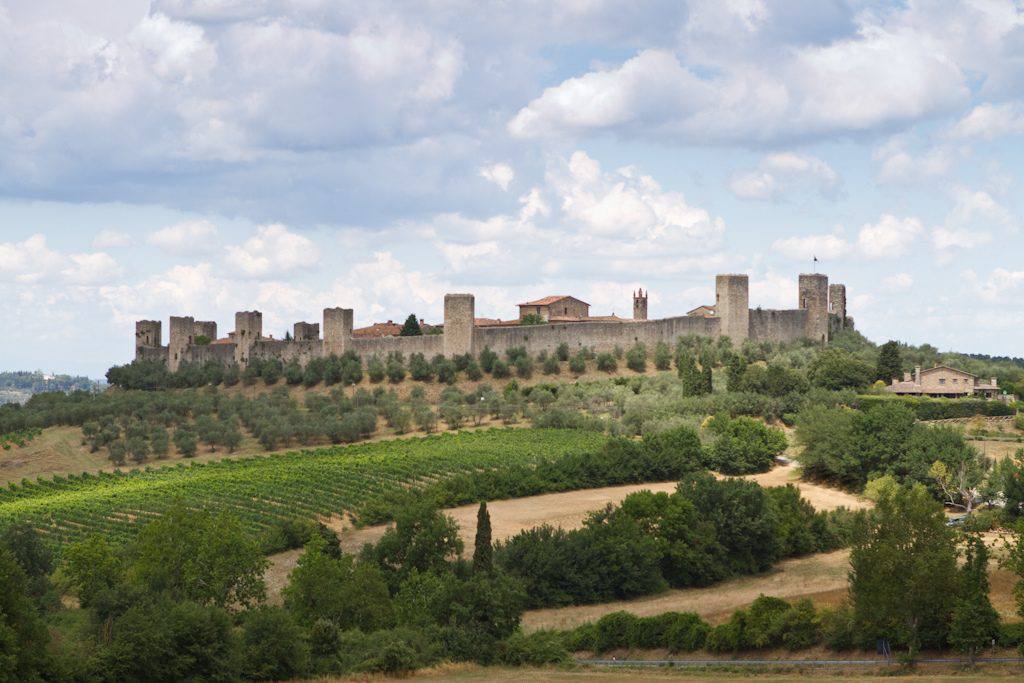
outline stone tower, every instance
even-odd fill
[[[323,312],[323,353],[325,357],[332,355],[342,356],[349,347],[353,328],[353,309],[337,308],[325,308]]]
[[[262,336],[262,314],[258,311],[241,311],[235,313],[235,330],[234,334],[235,348],[235,362],[241,368],[245,368],[250,356],[251,348]]]
[[[846,319],[847,315],[846,308],[846,289],[844,284],[831,284],[829,287],[829,310],[832,315],[836,316],[839,330],[846,328]]]
[[[824,344],[827,340],[828,334],[828,276],[821,274],[799,274],[799,308],[808,311],[805,323],[805,338]]]
[[[444,326],[443,343],[444,355],[450,358],[454,356],[473,353],[473,339],[475,319],[475,300],[473,294],[453,294],[445,294],[444,303]]]
[[[173,372],[178,370],[183,359],[185,350],[188,346],[192,345],[194,340],[194,332],[195,320],[190,316],[170,316],[168,359],[168,369]]]
[[[296,322],[293,327],[293,339],[296,341],[314,341],[319,339],[320,325],[319,323]]]
[[[648,296],[649,292],[645,293],[642,288],[633,293],[633,320],[648,320]]]
[[[720,320],[720,334],[731,339],[734,347],[738,347],[749,337],[749,277],[745,274],[718,274],[716,278],[716,313]]]
[[[214,342],[217,338],[217,323],[214,321],[195,321],[193,327],[193,333],[194,337],[203,336]]]
[[[161,321],[147,320],[136,321],[135,328],[135,355],[136,359],[141,358],[141,349],[145,347],[158,347],[162,345],[162,325]]]

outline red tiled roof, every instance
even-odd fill
[[[210,342],[211,345],[220,344],[234,344],[235,340],[229,337],[225,338],[217,339]]]
[[[588,306],[589,304],[569,295],[550,295],[537,300],[518,304],[518,306],[547,306],[564,299],[571,298],[581,302]]]
[[[354,329],[352,333],[352,337],[361,337],[365,338],[393,336],[399,336],[403,327],[403,323],[396,323],[391,321],[380,323],[375,323],[367,327]],[[420,326],[423,333],[425,334],[434,327],[421,321]]]

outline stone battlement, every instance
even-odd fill
[[[826,274],[800,274],[797,296],[799,308],[784,310],[749,308],[749,277],[745,274],[717,274],[714,314],[687,315],[657,319],[647,319],[647,290],[633,292],[633,319],[589,317],[566,321],[556,317],[541,325],[498,324],[484,326],[475,317],[475,298],[471,293],[447,294],[444,300],[444,322],[441,334],[371,337],[353,336],[353,309],[324,308],[322,323],[296,322],[292,339],[280,340],[262,336],[262,312],[244,311],[235,314],[235,330],[223,339],[218,339],[216,322],[195,320],[191,317],[170,317],[168,345],[162,345],[162,322],[147,319],[135,323],[135,358],[162,361],[175,371],[184,363],[234,363],[244,368],[251,359],[275,359],[287,363],[294,360],[303,365],[313,358],[340,355],[350,351],[363,358],[392,353],[454,356],[478,353],[487,346],[499,353],[514,347],[525,347],[529,353],[552,352],[564,342],[572,349],[591,348],[599,352],[641,343],[651,346],[661,341],[673,345],[681,336],[728,337],[736,347],[748,340],[781,342],[805,339],[824,344],[835,331],[853,325],[846,311],[846,288],[840,284],[829,285]]]

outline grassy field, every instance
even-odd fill
[[[91,532],[100,532],[112,539],[125,541],[144,522],[179,500],[190,506],[221,506],[231,509],[255,532],[264,531],[286,517],[337,517],[381,496],[466,471],[499,468],[506,464],[530,463],[575,452],[593,452],[607,439],[602,434],[567,430],[497,429],[294,452],[288,454],[165,467],[131,472],[43,480],[0,490],[0,521],[29,521],[56,543],[78,539]]]

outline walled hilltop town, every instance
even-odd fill
[[[295,322],[292,339],[276,339],[263,335],[261,311],[236,312],[234,331],[219,339],[215,321],[197,321],[191,316],[170,317],[168,345],[162,345],[162,321],[138,320],[135,326],[135,359],[162,361],[174,372],[184,363],[200,364],[212,361],[244,368],[250,359],[307,362],[314,358],[353,352],[362,358],[391,353],[455,356],[475,353],[486,347],[498,352],[521,346],[531,353],[551,352],[564,342],[572,348],[591,348],[598,352],[639,343],[673,342],[683,336],[728,337],[735,346],[745,341],[789,341],[803,338],[824,344],[835,330],[853,326],[846,313],[846,292],[844,284],[829,284],[827,274],[800,274],[796,309],[777,310],[749,307],[749,277],[744,274],[717,274],[715,305],[701,305],[682,316],[648,319],[647,291],[633,292],[633,318],[590,315],[589,304],[572,296],[551,296],[521,304],[519,319],[505,321],[475,317],[475,296],[465,293],[445,294],[443,325],[430,327],[428,335],[398,336],[399,325],[384,322],[362,329],[353,329],[353,308],[324,308],[322,323]],[[525,320],[544,324],[520,324]]]

